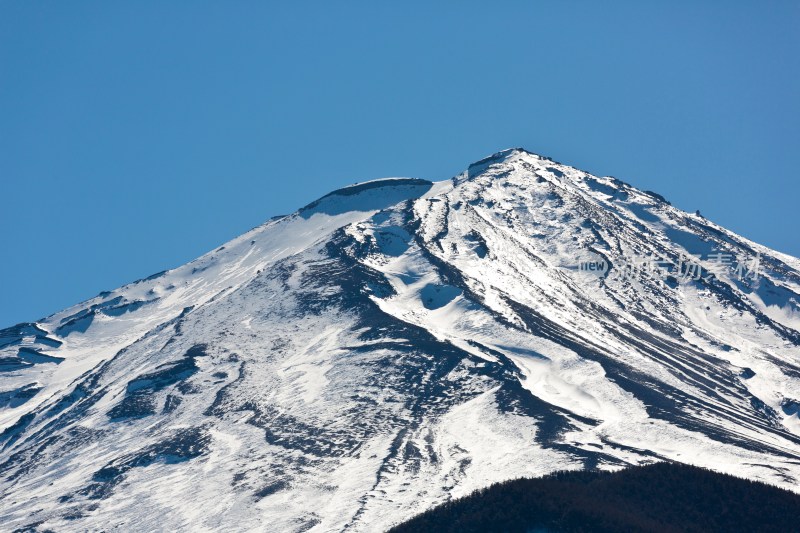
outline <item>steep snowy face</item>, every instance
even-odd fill
[[[613,178],[599,178],[516,148],[482,160],[452,180],[436,183],[406,178],[374,181],[333,192],[290,216],[274,219],[189,264],[112,291],[35,323],[0,331],[0,520],[9,527],[83,531],[135,524],[144,529],[327,531],[384,529],[438,503],[500,480],[566,469],[611,468],[662,460],[691,463],[797,489],[800,469],[800,262],[751,242]]]

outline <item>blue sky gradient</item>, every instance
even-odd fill
[[[600,175],[613,175],[643,189],[655,190],[685,210],[700,209],[707,218],[780,251],[800,256],[797,214],[800,203],[800,2],[640,2],[458,2],[346,3],[274,2],[0,2],[0,296],[0,327],[35,319],[132,280],[184,263],[271,217],[290,212],[333,189],[358,181],[396,175],[443,180],[463,170],[469,163],[505,147],[519,146]]]

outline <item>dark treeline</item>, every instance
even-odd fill
[[[634,467],[614,473],[592,471],[560,472],[542,478],[507,481],[475,492],[468,496],[442,505],[392,529],[392,533],[419,532],[565,532],[785,532],[800,531],[800,495],[760,483],[681,464],[659,463],[641,467]]]

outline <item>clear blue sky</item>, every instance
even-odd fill
[[[759,242],[796,256],[800,255],[798,212],[800,195],[800,2],[618,2],[612,7],[603,2],[427,2],[33,2],[0,0],[0,327],[40,317],[127,282],[184,263],[277,214],[287,213],[341,185],[389,175],[445,180],[484,155],[518,145],[597,174],[611,175],[660,193],[685,210],[701,209],[705,216]]]

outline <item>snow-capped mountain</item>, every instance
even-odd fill
[[[373,181],[335,191],[288,216],[275,218],[184,266],[121,287],[39,321],[0,331],[0,522],[2,529],[251,531],[380,531],[442,502],[498,481],[568,469],[609,469],[664,460],[689,463],[798,490],[800,474],[800,261],[743,238],[701,217],[678,210],[661,197],[608,177],[600,178],[517,148],[474,163],[465,173],[440,183],[404,178]]]

